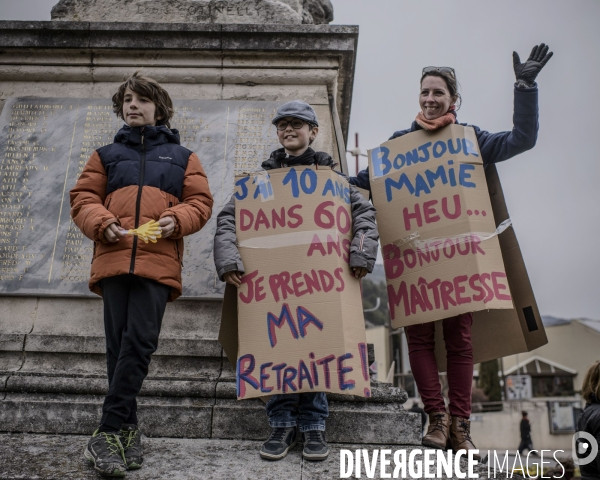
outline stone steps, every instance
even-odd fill
[[[137,400],[141,428],[150,437],[203,438],[249,440],[265,440],[270,430],[266,418],[264,404],[261,400],[238,401],[231,399],[212,399],[208,398],[141,396]],[[103,395],[42,394],[9,392],[0,403],[0,431],[63,434],[88,434],[96,428],[101,414]],[[420,445],[420,417],[403,409],[401,405],[392,403],[385,404],[330,401],[330,416],[327,422],[327,437],[335,442],[370,443]]]
[[[353,452],[360,448],[368,451],[370,459],[375,449],[388,448],[392,453],[386,457],[392,460],[385,473],[391,476],[394,470],[393,452],[402,449],[407,458],[412,450],[424,448],[410,445],[363,445],[329,442],[331,452],[329,458],[322,462],[311,462],[302,459],[302,445],[296,446],[284,459],[274,462],[261,460],[258,453],[262,442],[237,440],[157,438],[144,439],[145,457],[143,467],[139,470],[127,472],[127,478],[133,480],[175,479],[180,480],[282,480],[329,480],[340,479],[340,450],[345,449]],[[0,434],[0,479],[69,480],[96,480],[100,477],[84,459],[82,453],[89,436],[81,435]],[[487,474],[487,466],[479,465],[473,469],[481,480],[491,479],[502,480],[521,477],[498,472],[493,476]],[[386,478],[380,469],[381,463],[377,461],[373,478]],[[467,473],[466,462],[461,460],[461,471]],[[367,478],[366,470],[362,467],[360,479]],[[437,462],[429,469],[432,473],[437,471]],[[423,454],[417,454],[416,459],[423,462]],[[360,478],[353,474],[350,478]]]
[[[0,336],[0,431],[72,434],[88,434],[96,428],[101,412],[102,401],[107,388],[105,348],[101,303],[94,300],[70,300],[71,309],[66,309],[64,302],[41,298],[33,306],[32,299],[24,299],[23,304],[11,299],[9,303],[10,323],[0,319],[7,327]],[[217,340],[221,306],[219,302],[178,301],[168,306],[164,321],[158,350],[152,358],[148,374],[138,398],[140,423],[149,436],[253,440],[264,440],[269,431],[263,400],[258,399],[237,401],[234,371]],[[405,411],[402,406],[407,398],[406,392],[387,384],[372,382],[372,398],[329,394],[330,417],[327,423],[328,438],[341,442],[402,444],[420,444],[420,417]],[[31,321],[31,311],[35,305],[36,317]]]

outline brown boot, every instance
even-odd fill
[[[450,431],[450,436],[453,452],[463,449],[468,451],[477,449],[473,443],[470,434],[470,423],[469,419],[453,416]],[[481,456],[474,453],[473,458],[481,461]]]
[[[422,441],[422,445],[434,448],[442,449],[446,449],[449,437],[450,417],[444,410],[440,412],[434,412],[429,414],[429,424],[427,432]]]

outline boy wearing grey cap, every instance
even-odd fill
[[[272,431],[260,450],[261,457],[270,460],[284,459],[290,449],[297,445],[298,431],[302,434],[303,448],[303,457],[308,460],[325,460],[330,453],[325,438],[325,421],[328,416],[328,403],[325,393],[321,392],[273,395],[266,405],[266,411]],[[310,146],[318,134],[318,121],[314,109],[304,101],[295,100],[281,106],[272,122],[277,127],[277,134],[282,147],[272,152],[270,158],[262,163],[262,168],[266,170],[303,165],[336,166],[331,156],[323,152],[315,152]],[[379,237],[375,221],[375,209],[355,188],[350,187],[354,237],[351,245],[349,262],[356,278],[361,278],[372,271],[376,259]],[[241,279],[245,270],[236,243],[235,204],[233,196],[217,217],[217,228],[214,240],[214,257],[219,278],[237,287],[241,286]]]

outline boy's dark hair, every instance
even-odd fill
[[[138,94],[148,98],[156,105],[156,110],[155,115],[162,118],[155,123],[158,125],[164,125],[170,128],[170,120],[174,114],[174,110],[173,103],[168,93],[156,80],[141,74],[138,70],[121,84],[117,92],[112,96],[113,110],[117,117],[123,119],[123,107],[125,92],[127,88]]]

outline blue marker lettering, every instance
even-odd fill
[[[343,366],[343,362],[348,359],[352,359],[353,355],[351,353],[347,353],[337,358],[338,370],[338,376],[339,386],[340,390],[350,390],[354,389],[355,385],[355,380],[345,380],[345,375],[353,371],[353,367],[347,367]]]
[[[277,390],[281,390],[282,388],[282,379],[281,372],[287,365],[286,363],[282,363],[272,367],[272,371],[273,370],[277,372]]]
[[[303,380],[306,380],[308,383],[310,388],[313,389],[314,387],[310,372],[304,361],[300,360],[298,367],[298,389],[302,389]]]
[[[301,337],[304,338],[306,334],[306,330],[307,326],[311,323],[316,326],[319,331],[322,331],[323,327],[323,323],[318,319],[307,309],[301,306],[297,307],[298,329]],[[328,240],[330,237],[328,235]]]
[[[236,373],[237,371],[236,379],[237,395],[242,399],[245,395],[245,384],[241,382],[243,381],[251,385],[254,389],[258,389],[259,385],[258,381],[250,374],[253,372],[255,365],[255,357],[251,354],[247,354],[242,356],[238,359]],[[246,362],[250,365],[245,366]]]
[[[299,189],[297,173],[295,169],[291,168],[287,175],[284,177],[283,181],[283,185],[288,185],[286,184],[291,183],[292,194],[294,198],[298,198],[299,196]]]
[[[432,143],[431,142],[427,142],[427,143],[420,146],[419,149],[423,154],[424,155],[423,157],[419,156],[419,161],[423,163],[428,161],[430,157],[429,150],[428,150],[430,146],[431,148]]]
[[[433,149],[433,154],[434,158],[439,158],[445,154],[447,149],[446,146],[445,142],[442,141],[438,141],[434,144]]]
[[[322,193],[322,196],[326,196],[329,192],[334,198],[336,194],[336,193],[334,185],[332,180],[328,179],[326,182],[325,186]]]
[[[274,363],[270,362],[269,363],[265,363],[261,365],[260,370],[260,386],[261,392],[266,393],[270,393],[273,389],[273,387],[269,387],[265,386],[265,381],[269,379],[270,375],[265,373],[265,369],[269,367]]]
[[[288,386],[294,393],[297,389],[293,382],[297,375],[297,370],[293,367],[290,366],[285,369],[284,373],[283,382],[283,392],[284,394],[288,392]]]
[[[248,181],[250,177],[245,177],[243,178],[242,178],[236,182],[236,186],[241,188],[241,192],[235,192],[235,196],[236,200],[241,201],[245,199],[247,197],[248,193],[248,188],[246,184]]]
[[[397,182],[390,178],[385,178],[386,197],[387,201],[391,203],[392,197],[392,188],[400,190],[404,185],[410,193],[410,194],[414,194],[415,190],[413,186],[405,173],[402,173]]]
[[[454,147],[452,138],[448,140],[448,144],[449,152],[452,154],[457,154],[461,152],[461,141],[460,139],[456,139],[456,147]]]
[[[414,196],[419,197],[421,192],[423,192],[427,194],[431,193],[431,191],[420,173],[416,175],[415,182],[415,191]]]
[[[310,195],[316,190],[318,178],[316,172],[311,169],[305,169],[302,173],[300,177],[300,184],[304,193]]]
[[[463,147],[464,154],[467,156],[470,154],[475,156],[478,157],[479,155],[475,149],[475,145],[470,140],[466,139],[462,139]]]
[[[425,174],[430,187],[434,188],[436,179],[440,179],[443,184],[447,184],[447,179],[444,165],[440,165],[434,173],[429,169],[425,171]]]
[[[402,168],[405,164],[406,163],[406,159],[404,155],[400,154],[398,154],[394,160],[393,165],[396,170],[398,170]],[[400,160],[400,164],[399,162]]]
[[[416,148],[411,151],[406,153],[406,165],[409,166],[416,164],[419,162],[419,156]]]
[[[462,186],[469,188],[475,188],[476,184],[472,182],[466,181],[472,177],[469,171],[475,170],[475,166],[470,164],[461,164],[459,171],[459,181]]]
[[[372,150],[371,154],[371,158],[373,167],[373,173],[375,177],[379,177],[385,175],[389,172],[391,168],[391,164],[388,157],[389,155],[389,149],[383,146],[381,146]]]

